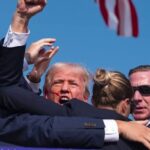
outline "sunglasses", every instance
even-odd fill
[[[132,87],[135,94],[135,91],[139,91],[142,96],[150,96],[150,85],[144,85],[140,86]]]

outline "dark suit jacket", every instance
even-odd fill
[[[10,116],[4,118],[0,118],[0,140],[22,146],[47,147],[60,147],[87,148],[98,148],[102,146],[104,141],[100,139],[104,138],[102,133],[101,132],[101,128],[103,128],[100,121],[97,119],[74,117],[69,118],[67,117],[56,117],[42,116],[27,114],[29,113],[19,114],[14,114]],[[89,128],[88,130],[85,128]],[[94,127],[91,126],[93,125]]]
[[[24,89],[20,81],[22,81],[22,77],[23,51],[26,47],[7,48],[1,47],[0,62],[0,70],[2,70],[0,73],[0,105],[1,117],[5,117],[17,113],[25,113],[27,112],[31,114],[47,115],[54,116],[76,116],[89,117],[111,119],[115,119],[111,117],[113,117],[114,113],[110,113],[109,111],[105,110],[96,109],[90,105],[75,99],[70,101],[62,107],[50,101],[45,100],[43,97],[38,96],[30,91]],[[54,133],[60,141],[55,140],[51,142],[50,146],[56,146],[57,144],[60,146],[67,146],[76,147],[74,146],[83,147],[102,147],[104,140],[104,129],[103,131],[104,126],[102,120],[92,120],[92,121],[87,118],[75,118],[72,123],[72,118],[64,118],[60,121],[54,123],[53,127],[57,129]],[[40,140],[34,137],[32,130],[29,135],[33,137],[30,144],[32,145],[38,144],[43,146],[43,142],[47,144],[45,138],[41,137]],[[107,144],[104,148],[110,147],[115,149],[120,148],[117,142],[112,144]],[[78,145],[76,141],[75,139],[79,139],[77,138],[80,137],[81,143]],[[130,148],[129,142],[122,141],[125,145]],[[30,120],[34,120],[34,125],[36,122],[34,116],[28,116],[33,118]],[[122,119],[122,116],[118,115],[116,119]],[[6,56],[7,53],[7,58],[6,60],[1,56]],[[8,61],[12,60],[9,68]],[[56,132],[59,131],[58,133],[61,133],[61,135],[57,136]],[[16,125],[17,130],[20,129],[20,126]],[[23,132],[26,132],[27,127],[25,127]],[[5,139],[5,140],[9,139],[7,134]],[[43,120],[39,123],[44,125]],[[24,137],[24,134],[21,133],[21,137]],[[22,117],[20,123],[22,127]],[[46,134],[48,133],[45,131],[41,131]],[[59,129],[60,125],[63,130]],[[44,129],[40,127],[40,131]],[[23,138],[18,143],[22,142]],[[74,135],[73,133],[69,131],[74,131]],[[92,138],[93,141],[88,139]],[[15,69],[14,66],[18,66]],[[45,118],[43,115],[41,118]],[[4,137],[0,138],[4,140]],[[4,67],[6,64],[7,68]],[[51,129],[48,131],[52,132]],[[52,137],[53,134],[49,136]],[[80,135],[78,134],[80,131]],[[39,136],[35,135],[39,138]],[[68,138],[70,139],[68,142]],[[17,59],[16,57],[17,54]],[[81,132],[82,129],[82,134]],[[63,144],[64,141],[64,145]]]
[[[26,90],[28,88],[22,88],[22,67],[23,63],[24,51],[25,47],[8,48],[0,47],[0,140],[3,141],[26,146],[33,146],[68,147],[83,147],[87,148],[92,147],[101,147],[104,143],[104,126],[103,121],[99,119],[81,118],[51,118],[57,116],[72,116],[68,106],[62,107],[50,101],[45,100],[43,97],[38,96],[30,91]],[[31,114],[24,117],[24,113],[29,113]],[[33,115],[42,115],[36,117]],[[41,116],[43,115],[50,115],[48,116]],[[18,55],[16,58],[16,53]],[[13,116],[17,114],[17,116]]]
[[[120,137],[118,142],[116,143],[105,143],[103,147],[104,150],[111,150],[109,149],[114,150],[146,150],[146,147],[141,144],[142,143],[134,142],[124,139],[123,137]],[[126,121],[130,121],[129,119],[115,112],[115,111],[103,109],[104,112],[105,110],[104,118],[106,115],[106,118],[111,119]]]

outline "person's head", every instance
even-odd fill
[[[57,103],[60,104],[69,100],[73,98],[76,98],[86,102],[88,101],[89,93],[89,89],[88,89],[90,77],[89,73],[86,68],[79,64],[71,63],[63,63],[59,62],[61,63],[57,63],[52,66],[47,73],[45,81],[44,90],[44,96],[48,99],[52,100]]]
[[[130,83],[126,76],[120,72],[116,71],[107,71],[104,69],[97,69],[93,81],[94,79],[93,89],[92,102],[94,106],[98,108],[102,108],[114,110],[120,114],[125,115],[123,116],[128,116],[130,112],[130,105],[131,99],[133,95],[133,91]]]
[[[133,116],[135,120],[141,120],[150,118],[150,65],[140,65],[130,70],[128,75],[129,75],[130,82],[133,88],[134,92],[133,99],[135,103],[135,107],[133,111]]]

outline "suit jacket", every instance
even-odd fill
[[[69,148],[67,147],[80,148],[100,148],[103,144],[104,140],[100,140],[104,138],[102,133],[101,132],[101,128],[103,128],[100,121],[97,119],[86,118],[74,117],[69,118],[67,117],[54,117],[33,115],[26,113],[22,114],[14,114],[4,118],[0,118],[0,140],[6,142],[11,143],[22,146],[47,147],[62,147]],[[85,128],[89,128],[88,130]],[[93,125],[94,127],[91,126]]]
[[[111,143],[104,143],[103,149],[106,150],[111,150],[109,149],[114,150],[145,150],[147,149],[144,145],[140,143],[127,140],[122,137],[120,137],[118,142],[113,143],[109,144]],[[129,119],[115,112],[115,111],[103,109],[103,111],[105,111],[104,117],[106,116],[107,119],[112,119],[126,121],[130,121]]]
[[[55,134],[59,131],[59,133],[64,133],[56,138],[61,139],[60,144],[58,141],[56,142],[59,146],[67,146],[67,144],[73,148],[78,143],[74,140],[79,138],[83,139],[80,142],[79,147],[101,147],[104,142],[104,126],[102,120],[95,120],[92,121],[87,118],[75,118],[72,124],[72,116],[89,117],[105,119],[115,119],[111,117],[116,116],[116,113],[110,113],[109,111],[105,110],[96,109],[90,105],[75,99],[70,101],[62,107],[50,101],[45,100],[44,98],[37,95],[28,90],[24,89],[21,83],[22,73],[23,55],[25,47],[7,48],[1,47],[1,56],[5,56],[7,53],[7,58],[13,60],[9,68],[8,64],[4,61],[8,61],[0,57],[2,61],[0,68],[1,72],[0,73],[0,105],[1,117],[6,117],[16,113],[25,113],[27,112],[31,114],[47,115],[54,116],[71,116],[71,118],[66,118],[69,120],[61,119],[63,120],[54,125],[54,127],[58,127]],[[46,143],[45,139],[41,137],[40,140],[36,138],[36,139],[32,138],[31,142],[35,144],[39,143],[40,144]],[[106,145],[103,148],[107,149],[107,147],[115,148],[120,148],[118,143],[111,143]],[[127,141],[127,144],[123,138],[121,142],[129,148],[131,147]],[[73,135],[70,131],[67,131],[71,128],[75,128]],[[116,119],[122,119],[123,116],[117,115]],[[79,136],[78,132],[82,130],[83,128],[83,133],[81,134]],[[55,139],[50,145],[51,147],[55,143]],[[61,124],[63,131],[58,129]],[[7,69],[4,68],[3,65],[8,65]],[[92,136],[93,142],[89,140]],[[32,136],[33,132],[30,132],[30,136]],[[18,63],[19,67],[15,67]],[[69,138],[71,141],[65,140]],[[88,135],[89,132],[91,132],[91,135]],[[82,129],[81,130],[80,125],[82,125]],[[43,120],[40,121],[41,125]],[[16,126],[18,130],[18,125],[16,125]],[[90,130],[86,129],[90,127]],[[98,133],[98,136],[94,135]],[[70,138],[71,135],[74,138]],[[43,132],[46,134],[48,132]],[[20,143],[22,141],[22,140],[18,142]],[[88,127],[85,125],[89,125]],[[94,128],[98,126],[98,128]],[[38,137],[40,136],[35,135]],[[4,139],[7,140],[7,138]],[[35,139],[35,143],[33,141],[34,141]],[[14,53],[9,53],[12,52]],[[17,60],[16,58],[17,55]],[[35,119],[30,119],[33,120]],[[84,143],[83,141],[84,138]],[[64,145],[63,144],[64,141]]]
[[[3,141],[26,146],[34,146],[67,147],[81,147],[79,148],[101,147],[104,143],[104,126],[103,121],[99,119],[83,118],[54,118],[54,116],[67,116],[71,114],[71,110],[68,106],[62,107],[50,101],[45,100],[43,97],[38,96],[30,91],[26,90],[27,88],[22,87],[22,72],[23,61],[25,46],[13,48],[5,48],[0,45],[0,140]],[[23,113],[31,113],[27,115]],[[18,55],[16,58],[16,54]],[[41,116],[34,116],[39,115]],[[43,116],[48,115],[50,116]]]
[[[86,116],[99,118],[104,119],[110,119],[126,121],[131,121],[131,120],[121,115],[114,111],[106,109],[97,109],[88,105],[84,102],[78,102],[74,100],[71,100],[71,101],[65,104],[65,105],[69,105],[68,106],[72,112],[72,115],[75,116],[79,114],[82,116]],[[140,143],[127,140],[120,136],[118,142],[105,142],[102,148],[100,149],[107,150],[147,150],[147,149],[144,145]]]

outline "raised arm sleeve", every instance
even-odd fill
[[[22,76],[23,60],[24,56],[25,46],[14,47],[12,48],[7,48],[2,46],[3,44],[3,39],[0,44],[0,87],[8,86],[14,84],[18,83],[20,79]]]

